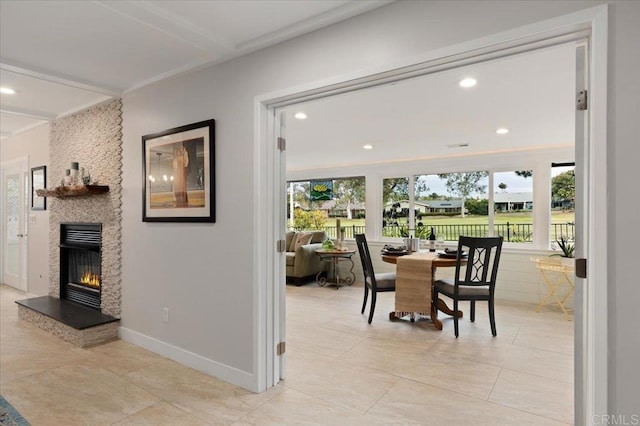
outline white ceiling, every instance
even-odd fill
[[[287,169],[291,171],[360,165],[384,162],[563,146],[574,145],[575,77],[575,44],[566,44],[546,49],[438,73],[289,107],[286,108]],[[458,82],[467,76],[477,79],[477,86],[465,89],[459,87]],[[303,110],[309,118],[297,121],[292,115]],[[503,126],[511,130],[507,135],[498,135],[495,131]],[[366,144],[374,145],[374,150],[365,150],[361,147]],[[456,144],[468,144],[468,147],[447,147]]]
[[[296,0],[170,1],[14,1],[0,0],[0,85],[12,87],[18,94],[0,96],[0,133],[5,137],[55,118],[120,95],[124,92],[192,69],[225,61],[349,18],[387,4],[391,0]]]
[[[313,0],[281,1],[12,1],[0,0],[0,85],[12,87],[18,94],[0,96],[0,133],[5,137],[122,94],[127,91],[204,65],[219,63],[379,7],[390,1],[317,1]],[[454,156],[537,147],[572,145],[574,130],[574,45],[567,44],[521,55],[456,69],[287,108],[287,168],[292,171],[423,158]],[[479,84],[465,90],[458,86],[459,79],[469,76],[476,78]],[[309,115],[306,120],[296,120],[291,115],[302,109]],[[505,136],[496,135],[495,129],[505,126],[512,131]],[[364,144],[375,145],[373,150],[362,150]],[[457,144],[469,144],[464,148],[448,148]]]

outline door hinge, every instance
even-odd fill
[[[285,248],[285,240],[279,239],[281,240],[277,240],[277,252],[281,253],[286,251]]]
[[[277,344],[277,355],[279,356],[283,355],[286,351],[286,344],[285,342],[281,342]]]
[[[577,93],[576,106],[578,111],[583,111],[588,109],[588,91],[585,89]]]
[[[278,150],[283,151],[287,150],[286,149],[286,139],[282,137],[278,137],[277,140],[277,146]]]
[[[577,258],[579,259],[575,259],[575,271],[576,277],[581,278],[587,278],[587,259],[583,258]]]

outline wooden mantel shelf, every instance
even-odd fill
[[[41,189],[35,190],[38,196],[62,198],[71,197],[88,196],[102,194],[109,192],[109,186],[103,185],[75,185],[73,186],[61,186],[51,189]]]

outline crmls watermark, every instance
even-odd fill
[[[592,420],[592,425],[603,425],[607,426],[612,425],[633,426],[640,425],[640,417],[638,414],[624,415],[602,414],[594,414]]]

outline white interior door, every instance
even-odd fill
[[[1,176],[2,190],[1,202],[2,220],[2,282],[6,284],[25,291],[27,290],[27,239],[28,233],[26,216],[28,212],[28,162],[26,158],[10,162],[3,163]]]
[[[588,142],[589,138],[587,110],[576,106],[575,152],[575,192],[576,211],[575,253],[576,259],[587,259],[588,237],[588,224],[589,190],[588,186],[589,154]],[[586,358],[588,353],[588,336],[587,332],[589,319],[586,314],[587,288],[587,279],[578,277],[580,273],[576,267],[575,287],[574,316],[574,424],[587,424],[585,417],[586,398],[587,392],[585,391],[587,370]],[[576,48],[576,92],[577,96],[588,88],[587,61],[587,47],[583,45]]]
[[[279,331],[276,342],[282,342],[282,348],[287,347],[284,345],[286,334],[286,279],[285,252],[279,253],[275,277],[279,290],[276,294],[278,309],[275,310]],[[279,148],[277,152],[278,160],[280,181],[277,187],[281,189],[286,189],[286,130],[285,109],[280,109],[275,111],[276,117],[275,123],[276,133]],[[277,220],[280,235],[279,239],[286,241],[285,237],[287,226],[287,198],[285,190],[278,191],[276,206]],[[281,380],[286,378],[286,350],[277,357],[276,364],[277,364],[275,377]]]

